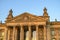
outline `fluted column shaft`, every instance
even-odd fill
[[[20,40],[24,40],[24,30],[23,26],[21,26],[20,31]]]
[[[39,40],[38,31],[38,26],[36,26],[36,40]]]
[[[8,40],[10,39],[10,29],[8,29]]]
[[[45,25],[44,27],[44,40],[47,40],[47,36],[46,33],[47,35],[47,30]]]
[[[15,29],[15,40],[17,40],[17,29]]]
[[[55,29],[54,32],[56,32],[56,40],[59,40],[58,31],[58,29]]]
[[[15,40],[15,27],[13,27],[13,40]]]
[[[3,40],[8,40],[8,28],[6,26],[5,31],[5,38],[4,36],[5,39]]]
[[[29,40],[32,40],[32,34],[31,31],[32,33],[31,26],[29,26],[29,27]]]

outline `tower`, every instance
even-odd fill
[[[48,16],[48,15],[46,7],[42,10],[44,11],[43,16]]]
[[[44,6],[43,13],[44,11],[43,16],[47,22],[50,22],[50,18],[49,20],[50,17],[47,12],[46,6],[45,8]]]
[[[9,12],[9,14],[7,18],[6,17],[6,22],[10,21],[13,17],[12,13],[13,13],[12,9],[10,9]]]

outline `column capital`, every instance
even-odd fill
[[[38,26],[37,24],[36,26]]]
[[[31,25],[28,25],[28,27],[31,27]]]
[[[27,25],[29,26],[27,27],[31,29],[31,25]]]
[[[20,27],[23,27],[23,25],[20,25]]]
[[[20,29],[24,29],[23,24],[22,26],[21,24]]]
[[[36,31],[38,29],[38,25],[36,25]]]
[[[47,25],[42,25],[45,26]]]
[[[8,27],[5,27],[5,30],[8,30]]]

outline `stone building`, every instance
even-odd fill
[[[9,14],[6,19],[5,23],[1,23],[0,21],[0,40],[60,40],[60,22],[56,20],[51,22],[50,20],[50,16],[48,15],[47,10],[45,7],[43,10],[43,15],[42,16],[38,16],[31,14],[27,12],[25,12],[15,17],[13,17],[12,12],[13,14],[12,8],[9,12]]]

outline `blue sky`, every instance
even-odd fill
[[[11,8],[13,11],[13,16],[16,16],[25,12],[28,12],[32,14],[40,16],[43,15],[43,10],[45,6],[47,9],[47,11],[50,17],[50,20],[53,21],[55,20],[55,17],[59,22],[60,18],[60,0],[0,0],[0,20],[2,20],[4,22],[5,21],[9,11]]]

